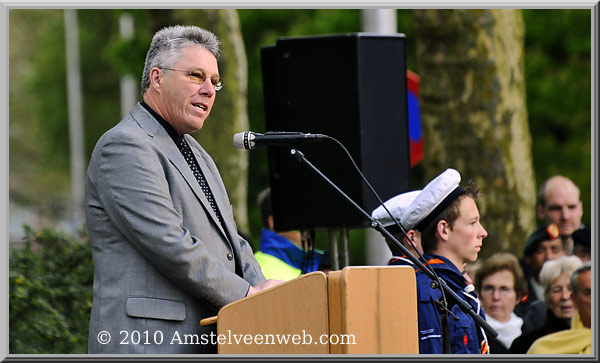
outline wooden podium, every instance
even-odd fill
[[[328,276],[321,272],[313,272],[225,306],[219,312],[217,319],[217,335],[227,337],[226,342],[218,346],[218,354],[418,354],[417,307],[415,274],[412,267],[404,266],[360,267],[347,267],[340,271],[331,271]],[[212,319],[206,319],[201,322],[205,325]]]

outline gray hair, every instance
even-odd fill
[[[210,31],[194,26],[184,26],[178,25],[176,26],[166,27],[156,32],[152,39],[150,47],[146,56],[141,85],[142,95],[144,94],[150,85],[150,70],[155,67],[172,67],[179,59],[181,55],[181,49],[186,47],[195,45],[203,47],[209,51],[218,59],[221,53],[219,39]]]
[[[591,261],[587,261],[575,270],[571,276],[570,282],[570,286],[571,290],[576,297],[578,292],[577,280],[579,275],[584,272],[591,271]]]
[[[554,260],[549,260],[544,263],[539,275],[540,282],[544,289],[544,295],[547,301],[549,295],[551,286],[555,279],[563,274],[567,274],[569,276],[582,264],[581,260],[575,256],[562,256]]]

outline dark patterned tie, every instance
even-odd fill
[[[222,217],[218,209],[212,193],[206,180],[204,175],[199,167],[198,163],[184,137],[181,137],[180,141],[177,144],[178,147],[191,169],[199,184],[216,216],[224,229],[224,225]]]

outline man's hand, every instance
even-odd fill
[[[260,283],[255,286],[251,286],[249,290],[248,291],[247,296],[249,296],[264,290],[285,282],[286,281],[280,280],[269,279]]]

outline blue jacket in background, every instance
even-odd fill
[[[287,281],[302,275],[303,271],[307,273],[319,270],[319,266],[324,255],[323,251],[316,249],[312,252],[312,258],[309,251],[308,253],[283,236],[275,232],[263,228],[260,243],[260,250],[255,253],[255,257],[258,262],[265,277],[269,279],[275,279]]]

